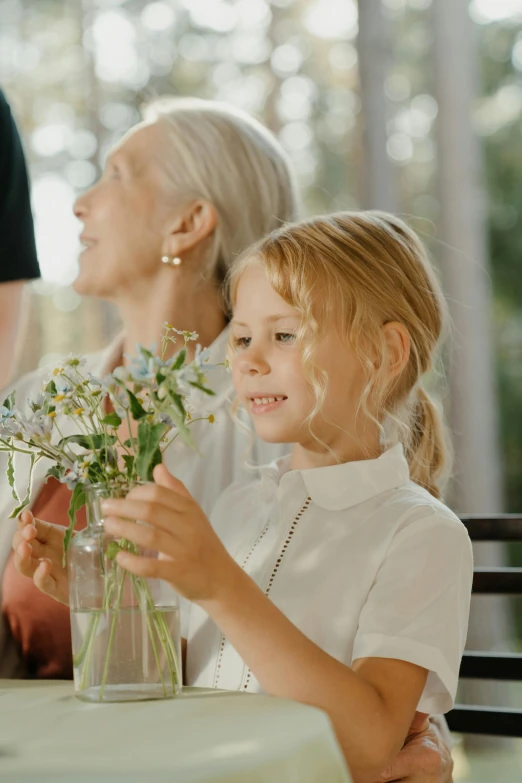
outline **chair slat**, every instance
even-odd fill
[[[522,654],[516,653],[499,653],[476,651],[465,651],[462,661],[460,671],[460,678],[468,678],[497,680],[522,681]]]
[[[518,595],[522,595],[522,568],[475,568],[473,582],[473,592],[483,594],[497,594]]]
[[[513,514],[500,514],[495,516],[487,515],[464,515],[460,517],[467,529],[472,541],[522,541],[522,516]]]
[[[508,737],[522,737],[522,709],[497,708],[471,705],[458,705],[446,716],[449,727],[452,731],[468,734],[477,734]],[[460,679],[469,678],[499,680],[522,681],[522,654],[505,653],[465,651],[461,664]],[[522,542],[522,515],[508,514],[495,515],[485,514],[483,515],[462,515],[461,519],[467,529],[472,541],[513,542]],[[476,594],[491,594],[522,595],[522,568],[474,568],[473,591]]]
[[[522,710],[518,709],[496,708],[458,705],[446,715],[448,725],[451,731],[462,733],[478,734],[509,737],[522,737]]]

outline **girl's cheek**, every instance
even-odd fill
[[[230,360],[230,365],[233,385],[236,392],[239,396],[240,391],[241,381],[241,377],[242,375],[239,369],[237,361],[237,357],[235,357]]]

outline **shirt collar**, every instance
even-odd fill
[[[262,469],[263,477],[278,484],[282,490],[285,483],[295,481],[295,473],[300,476],[305,486],[308,495],[316,505],[328,510],[336,511],[355,506],[378,495],[401,486],[410,480],[409,467],[404,454],[403,446],[399,443],[385,452],[378,459],[348,462],[326,467],[294,471],[290,471],[290,457],[284,457]]]

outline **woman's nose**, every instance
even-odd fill
[[[76,218],[82,220],[85,215],[87,211],[85,196],[87,194],[83,194],[77,198],[73,206],[73,212]]]

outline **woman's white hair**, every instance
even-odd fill
[[[228,104],[203,99],[170,97],[157,99],[144,108],[143,115],[146,122],[155,122],[165,127],[165,146],[161,151],[163,171],[175,197],[183,200],[202,199],[212,204],[216,211],[218,219],[206,272],[220,282],[224,280],[228,270],[237,255],[247,247],[286,222],[295,220],[300,212],[298,190],[291,162],[274,135],[248,114]]]

